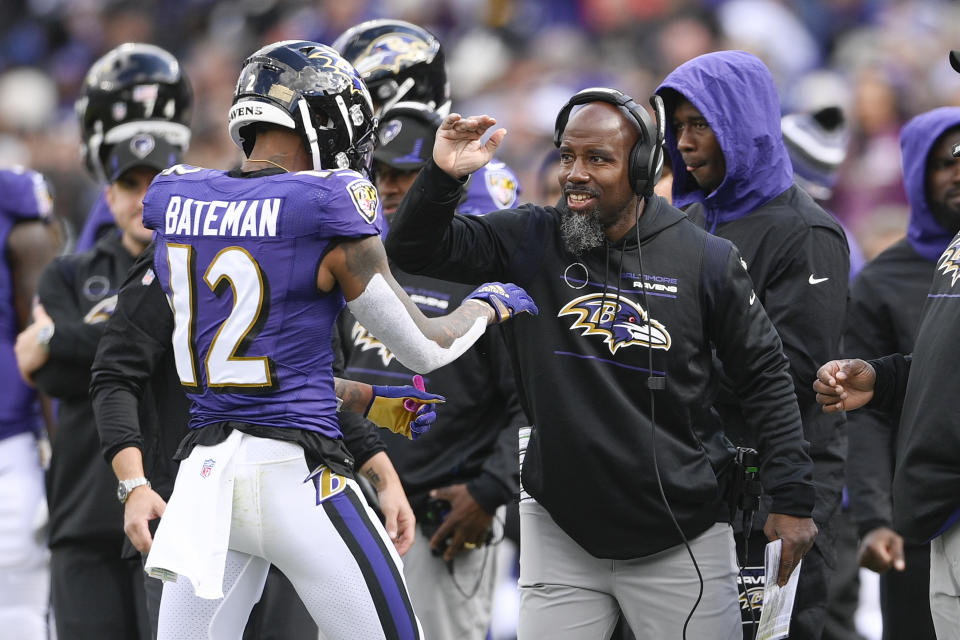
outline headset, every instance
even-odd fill
[[[571,97],[558,113],[554,133],[554,145],[559,148],[563,134],[572,109],[576,106],[594,102],[606,102],[619,108],[628,118],[636,123],[641,134],[639,139],[630,151],[628,173],[628,177],[634,193],[640,196],[650,196],[662,173],[664,160],[665,112],[663,100],[658,94],[650,97],[650,103],[655,112],[655,119],[629,96],[615,89],[600,87],[593,87],[582,90]]]

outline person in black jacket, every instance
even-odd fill
[[[58,635],[65,638],[146,638],[150,636],[139,560],[123,556],[122,507],[117,503],[114,481],[108,468],[99,461],[99,442],[88,392],[91,365],[104,325],[116,306],[116,292],[130,267],[151,240],[152,233],[143,227],[141,217],[142,197],[156,173],[180,159],[181,150],[159,135],[139,133],[115,144],[106,156],[107,201],[121,234],[105,234],[90,251],[58,258],[43,272],[38,289],[38,305],[34,310],[34,323],[18,337],[17,354],[22,375],[33,380],[41,391],[58,400],[57,421],[46,485],[50,511],[51,593]]]
[[[960,161],[952,156],[951,148],[960,141],[960,108],[944,107],[921,114],[905,125],[901,133],[902,160],[906,190],[911,207],[908,235],[869,263],[852,286],[844,350],[852,357],[868,357],[882,353],[911,353],[925,298],[939,259],[960,227]],[[930,544],[905,544],[903,537],[894,529],[891,491],[896,455],[897,419],[871,407],[847,415],[851,429],[848,474],[852,511],[861,536],[860,563],[881,574],[881,601],[884,640],[935,638],[929,609]]]
[[[838,353],[845,314],[849,268],[849,248],[839,224],[795,183],[793,169],[782,138],[779,100],[771,73],[759,59],[745,52],[727,51],[702,55],[673,70],[656,91],[667,104],[668,124],[665,143],[674,167],[673,202],[708,231],[733,242],[740,250],[760,300],[783,342],[813,461],[816,498],[814,518],[820,533],[802,568],[790,629],[791,639],[819,639],[826,617],[827,586],[835,558],[831,520],[841,504],[847,436],[843,414],[823,415],[808,384],[819,364]],[[746,417],[750,411],[739,392],[726,380],[715,406],[726,433],[740,446],[755,447],[758,436]],[[764,535],[757,529],[750,534],[749,549],[757,553],[748,563],[762,566]],[[762,505],[758,524],[769,507],[768,499]],[[761,470],[761,481],[769,494],[768,479]]]
[[[386,244],[390,256],[403,270],[468,283],[491,278],[516,280],[539,302],[540,316],[516,320],[505,332],[524,408],[534,426],[520,475],[529,498],[521,500],[520,638],[608,637],[622,610],[634,632],[643,637],[740,638],[732,536],[705,441],[723,436],[709,416],[719,379],[712,365],[715,350],[749,408],[748,421],[761,435],[762,466],[775,505],[766,525],[771,537],[784,540],[780,579],[783,584],[814,539],[812,465],[803,447],[800,417],[781,346],[732,244],[696,228],[684,214],[653,194],[659,148],[655,125],[643,109],[617,90],[595,89],[575,95],[559,114],[555,137],[561,156],[560,180],[564,198],[557,207],[527,205],[478,217],[454,215],[464,178],[488,161],[507,132],[496,129],[484,145],[479,142],[496,122],[488,116],[447,116],[438,132],[432,159],[422,170],[394,216]],[[685,547],[686,541],[703,575],[702,585]]]

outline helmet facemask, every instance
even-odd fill
[[[356,71],[332,49],[315,43],[293,42],[272,45],[256,53],[247,60],[238,82],[230,118],[230,134],[248,156],[253,147],[255,130],[250,124],[268,122],[298,131],[310,155],[314,170],[348,168],[367,173],[376,124],[372,114],[372,102],[365,86]]]

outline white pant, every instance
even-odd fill
[[[518,640],[573,640],[610,637],[621,609],[638,640],[681,639],[684,622],[698,596],[699,582],[685,546],[679,545],[650,556],[628,560],[601,559],[592,556],[564,532],[541,505],[531,498],[520,503],[521,542],[519,587],[521,595]],[[725,524],[717,524],[689,542],[703,575],[704,594],[688,627],[687,639],[738,640],[742,637],[736,573],[735,547],[731,527]]]
[[[161,601],[158,640],[234,640],[240,637],[252,605],[259,599],[270,562],[289,578],[324,636],[339,639],[419,639],[422,635],[403,581],[402,562],[378,519],[366,503],[356,483],[326,471],[307,483],[308,470],[301,447],[291,443],[245,435],[236,455],[232,517],[222,600],[204,600],[195,595],[191,583],[183,577],[165,584]]]
[[[0,638],[15,638],[25,640],[45,640],[47,636],[47,619],[49,596],[49,556],[45,538],[46,507],[43,477],[35,438],[30,432],[0,440]]]
[[[931,541],[930,584],[929,590],[931,614],[938,640],[960,640],[960,524],[955,524],[943,534]]]

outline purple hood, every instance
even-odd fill
[[[904,183],[910,208],[907,238],[918,254],[931,261],[937,260],[950,242],[954,234],[944,229],[934,218],[926,197],[926,172],[928,157],[934,145],[943,133],[956,126],[960,126],[960,107],[942,107],[916,116],[903,127],[900,137]]]
[[[666,145],[674,170],[673,205],[682,208],[699,201],[706,205],[707,229],[712,230],[715,225],[742,217],[780,195],[793,184],[793,169],[781,133],[780,101],[770,72],[758,57],[742,51],[724,51],[702,55],[684,63],[667,76],[656,92],[664,98],[667,112]],[[714,192],[705,195],[685,168],[670,121],[678,99],[678,93],[691,102],[704,116],[716,136],[726,161],[726,176]]]

